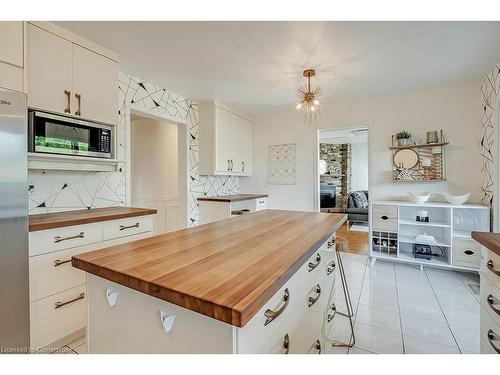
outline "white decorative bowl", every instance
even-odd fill
[[[415,193],[409,192],[409,200],[414,203],[421,204],[425,203],[429,198],[430,198],[431,194],[430,192],[426,192],[421,194],[417,194]]]
[[[461,205],[465,203],[469,200],[470,196],[470,193],[469,193],[462,195],[453,195],[446,192],[443,192],[442,194],[448,203],[456,205]]]

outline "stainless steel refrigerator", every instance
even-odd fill
[[[29,278],[28,255],[28,219],[27,174],[27,109],[26,98],[24,94],[8,91],[0,90],[0,353],[13,353],[26,351],[29,346]]]

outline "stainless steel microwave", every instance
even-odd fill
[[[29,111],[28,118],[28,150],[31,152],[69,155],[102,158],[112,158],[113,144],[113,127],[108,125],[37,111]]]

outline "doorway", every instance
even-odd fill
[[[368,241],[369,233],[369,171],[368,130],[365,126],[346,129],[331,129],[318,131],[318,173],[317,178],[319,205],[319,211],[329,213],[343,213],[348,215],[347,222],[337,231],[337,243],[343,251],[368,255],[369,251]]]
[[[170,232],[186,226],[181,216],[179,190],[180,192],[182,170],[180,166],[182,146],[182,133],[179,126],[166,120],[151,117],[138,113],[131,112],[130,121],[130,161],[131,205],[135,207],[155,208],[158,212],[155,218],[154,234],[161,234]]]

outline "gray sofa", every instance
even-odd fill
[[[368,207],[364,208],[360,208],[356,207],[356,205],[351,193],[348,198],[347,215],[348,213],[348,227],[350,222],[360,222],[364,223],[364,222],[368,223]],[[365,194],[368,201],[368,191],[364,190],[363,191],[359,191]]]

